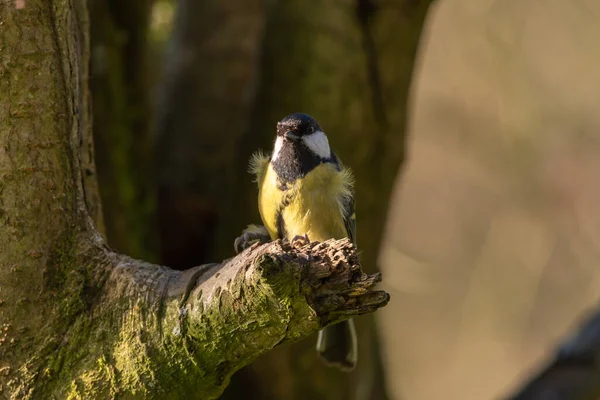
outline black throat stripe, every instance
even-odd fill
[[[278,188],[284,191],[289,189],[288,183],[292,183],[297,179],[303,177],[322,163],[329,163],[334,164],[337,170],[341,170],[341,166],[336,155],[332,151],[329,158],[321,158],[312,152],[301,143],[284,143],[276,159],[271,162],[274,170],[278,177]]]

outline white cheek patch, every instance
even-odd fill
[[[327,159],[331,156],[331,152],[326,134],[321,131],[317,131],[312,134],[303,136],[302,140],[307,147],[315,154],[321,158]]]
[[[283,138],[278,136],[275,142],[273,151],[271,159],[273,161],[275,161],[277,158],[278,157],[283,145]]]

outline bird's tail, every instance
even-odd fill
[[[335,366],[344,371],[350,371],[355,367],[357,360],[357,339],[353,320],[349,319],[333,325],[325,327],[323,330],[319,331],[316,349],[319,354],[327,365]]]

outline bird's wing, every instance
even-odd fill
[[[255,175],[255,180],[260,188],[265,176],[270,159],[270,155],[266,154],[259,150],[251,156],[248,170],[251,174]]]
[[[345,196],[343,202],[344,206],[343,211],[343,217],[346,230],[348,236],[353,243],[356,244],[356,226],[355,209],[355,205],[354,194],[352,193],[351,195]]]
[[[354,244],[356,244],[356,223],[355,210],[354,187],[354,178],[350,170],[344,167],[337,158],[341,172],[343,191],[342,189],[341,202],[342,214],[347,235]]]

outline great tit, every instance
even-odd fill
[[[356,244],[354,204],[353,177],[349,169],[345,168],[331,149],[326,135],[317,121],[307,114],[294,113],[287,116],[277,123],[277,132],[273,150],[270,157],[257,152],[251,160],[250,169],[256,176],[259,191],[258,200],[260,214],[264,225],[272,240],[282,238],[290,241],[303,236],[310,241],[323,241],[348,237]],[[344,370],[353,370],[357,360],[357,341],[353,320],[347,320],[325,328],[319,332],[317,343],[317,352],[328,365],[336,366]]]

